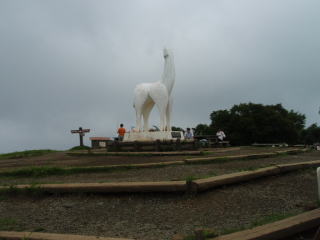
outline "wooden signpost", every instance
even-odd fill
[[[84,136],[86,132],[90,132],[90,129],[82,129],[82,127],[78,127],[80,128],[77,130],[71,130],[71,132],[72,134],[77,133],[79,134],[80,140],[80,146],[84,146],[83,143],[83,136]]]

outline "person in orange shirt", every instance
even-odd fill
[[[124,128],[122,123],[121,122],[120,127],[117,132],[118,132],[118,139],[119,141],[123,141],[124,136],[126,132],[126,129]]]

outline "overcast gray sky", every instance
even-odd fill
[[[320,104],[319,94],[320,60],[320,0],[206,0],[199,1],[177,0],[116,0],[112,1],[70,0],[59,1],[37,0],[0,0],[0,134],[0,152],[45,148],[66,149],[78,144],[78,137],[69,132],[81,126],[92,130],[86,137],[87,145],[89,136],[115,136],[117,126],[122,122],[129,128],[134,125],[135,116],[132,104],[134,85],[143,82],[160,81],[163,67],[162,49],[166,46],[172,49],[175,55],[176,83],[174,89],[173,126],[192,127],[199,123],[209,123],[209,115],[212,111],[229,108],[235,104],[251,102],[266,104],[282,103],[284,107],[306,114],[308,125],[319,121],[318,109]],[[154,108],[150,123],[158,125],[160,116]]]

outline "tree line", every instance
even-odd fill
[[[211,124],[198,124],[195,129],[195,135],[214,135],[220,129],[225,132],[229,141],[235,145],[246,145],[254,143],[279,143],[284,142],[290,144],[312,144],[316,142],[320,142],[320,127],[318,127],[316,123],[306,128],[305,123],[306,118],[305,115],[294,111],[285,109],[281,104],[269,105],[250,103],[243,103],[238,105],[234,105],[230,110],[223,110],[213,111],[210,115]]]

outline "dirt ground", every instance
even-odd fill
[[[195,228],[209,228],[219,232],[247,226],[260,219],[275,214],[294,214],[317,207],[317,187],[315,170],[311,169],[284,175],[269,177],[242,184],[220,188],[194,196],[167,194],[75,195],[61,195],[37,197],[15,196],[0,196],[0,219],[8,219],[13,223],[8,227],[12,230],[38,231],[116,237],[125,237],[144,240],[170,240],[174,234],[191,234]]]
[[[301,154],[279,156],[268,158],[254,159],[216,163],[193,165],[176,165],[159,168],[133,169],[129,170],[119,170],[110,172],[96,173],[87,173],[67,175],[30,178],[24,177],[25,178],[0,177],[0,185],[24,184],[27,183],[60,183],[103,182],[144,181],[157,181],[184,180],[189,177],[202,178],[246,170],[265,167],[277,164],[302,162],[305,161],[320,160],[320,151],[312,151]]]
[[[194,156],[127,156],[70,156],[63,152],[54,152],[56,153],[51,153],[41,156],[24,158],[12,159],[0,159],[0,171],[9,169],[13,168],[17,168],[35,166],[56,166],[60,167],[83,166],[95,166],[118,165],[124,164],[145,163],[163,162],[172,161],[182,160],[187,158],[196,157]],[[276,151],[289,149],[291,148],[273,148],[263,147],[259,148],[251,147],[235,147],[233,148],[220,148],[210,149],[211,153],[205,156],[228,156],[235,155],[256,153],[267,152],[274,152]]]

